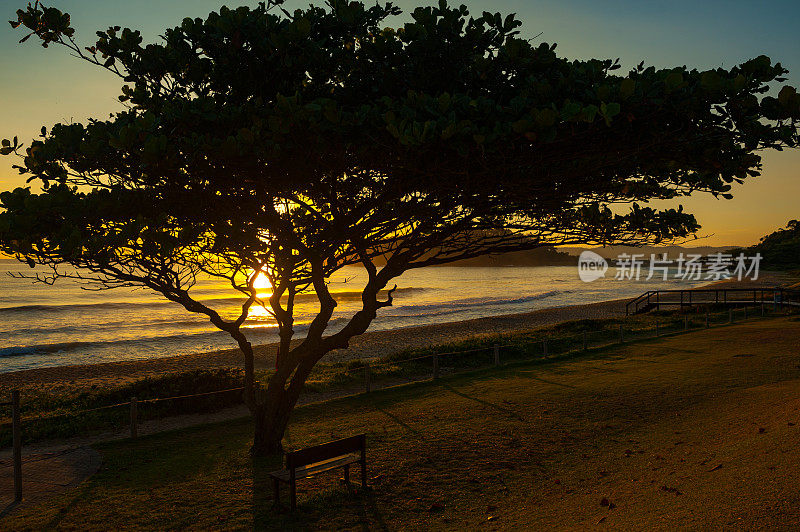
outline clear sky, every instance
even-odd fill
[[[790,69],[789,83],[800,87],[800,0],[681,0],[661,1],[639,0],[482,0],[465,2],[473,12],[487,11],[518,14],[523,23],[523,34],[529,38],[543,32],[540,40],[557,43],[560,54],[569,58],[621,58],[625,69],[643,61],[658,67],[685,65],[702,69],[720,66],[728,67],[764,53]],[[22,34],[4,22],[0,32],[0,139],[16,136],[27,143],[43,125],[102,116],[121,108],[116,99],[120,84],[116,77],[71,57],[56,46],[46,50],[32,41],[18,46]],[[789,219],[800,219],[800,150],[765,154],[764,175],[734,190],[735,199],[729,201],[700,197],[682,200],[688,210],[696,214],[703,227],[698,245],[742,245],[752,243],[763,235],[785,225]],[[186,16],[204,16],[223,5],[217,0],[52,0],[46,3],[70,13],[80,42],[92,44],[95,31],[115,24],[141,30],[146,41],[154,41],[164,28],[177,25]],[[11,167],[11,157],[0,158],[0,190],[25,184]],[[26,5],[26,0],[1,0],[0,21],[16,18],[13,11]],[[424,2],[395,1],[405,12]],[[288,9],[304,6],[307,2],[288,2]],[[227,2],[228,7],[258,2]],[[389,22],[398,26],[401,20]]]

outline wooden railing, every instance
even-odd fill
[[[675,289],[647,291],[626,304],[626,315],[635,314],[665,308],[682,308],[703,305],[726,305],[741,306],[774,304],[777,309],[786,306],[800,306],[800,290],[777,288],[739,288]]]

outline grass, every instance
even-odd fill
[[[293,449],[366,431],[371,490],[345,489],[331,473],[300,483],[300,510],[295,513],[273,509],[267,472],[281,465],[277,459],[250,459],[251,425],[241,420],[97,446],[105,458],[101,470],[78,488],[41,505],[20,509],[0,523],[2,529],[81,528],[190,529],[395,529],[556,528],[595,527],[602,523],[630,528],[649,526],[778,527],[799,518],[794,472],[800,464],[796,426],[800,420],[800,388],[797,356],[800,320],[782,317],[591,351],[569,359],[517,363],[501,368],[453,375],[436,382],[419,383],[298,408],[284,443]]]
[[[494,361],[492,348],[495,344],[502,345],[501,359],[504,363],[545,357],[543,340],[547,339],[547,356],[575,356],[582,350],[584,333],[590,347],[619,341],[619,327],[624,327],[624,338],[629,341],[653,336],[657,320],[662,334],[683,331],[685,315],[670,310],[622,318],[577,320],[511,334],[481,336],[422,349],[403,351],[385,358],[318,364],[306,382],[305,392],[313,396],[325,397],[357,393],[365,388],[365,368],[369,364],[371,385],[377,388],[430,378],[433,362],[430,356],[437,353],[450,353],[440,358],[440,374],[449,374],[492,366]],[[111,388],[84,388],[77,386],[61,386],[57,391],[33,387],[24,390],[23,419],[46,418],[25,422],[24,443],[29,444],[40,440],[92,434],[126,425],[129,419],[129,408],[124,404],[117,408],[86,412],[93,409],[128,402],[132,396],[140,400],[190,395],[229,389],[243,386],[243,371],[238,368],[219,368],[211,370],[194,370],[141,379]],[[238,390],[225,393],[153,403],[140,403],[138,410],[141,421],[185,414],[211,412],[241,404],[241,394]],[[711,319],[716,325],[728,320],[728,309],[720,307],[712,309]],[[0,449],[11,445],[10,431],[0,431]],[[695,328],[704,326],[704,315],[692,315],[690,326]],[[271,371],[257,370],[256,379],[266,382]],[[11,420],[0,418],[0,425],[8,425]]]

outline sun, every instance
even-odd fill
[[[262,273],[259,273],[256,278],[254,282],[254,287],[258,290],[267,289],[271,290],[272,286],[267,276]]]

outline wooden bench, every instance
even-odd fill
[[[286,469],[268,473],[273,479],[275,505],[279,504],[279,491],[280,481],[290,485],[291,510],[296,509],[296,481],[326,471],[343,467],[345,482],[349,483],[349,470],[351,464],[359,463],[361,468],[361,486],[366,489],[366,434],[355,436],[338,440],[296,451],[286,453]]]

